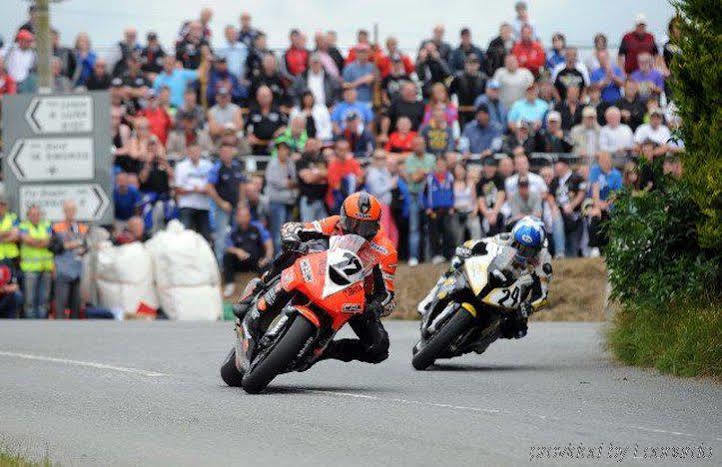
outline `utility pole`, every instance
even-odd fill
[[[52,53],[52,49],[50,33],[49,0],[34,0],[35,8],[35,25],[34,23],[37,60],[38,93],[47,93],[51,92],[53,79],[50,64]]]

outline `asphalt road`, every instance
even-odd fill
[[[561,455],[601,456],[588,463],[611,463],[621,459],[624,464],[651,463],[641,456],[662,456],[661,447],[702,447],[706,462],[722,466],[722,386],[707,380],[682,380],[617,365],[602,350],[601,328],[597,324],[531,323],[529,336],[519,342],[497,342],[482,356],[473,355],[450,361],[423,373],[410,367],[410,350],[418,332],[416,323],[388,322],[392,345],[390,359],[376,366],[324,361],[307,372],[284,375],[274,381],[268,393],[249,397],[239,389],[224,386],[218,375],[218,366],[232,342],[231,323],[114,322],[0,322],[0,443],[33,455],[48,453],[51,459],[66,465],[509,465],[554,462],[554,447],[570,448]],[[579,458],[564,460],[570,466],[582,462]]]

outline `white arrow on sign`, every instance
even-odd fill
[[[18,180],[23,181],[66,180],[92,180],[94,176],[94,150],[92,138],[32,138],[17,140],[8,156],[8,164]]]
[[[38,96],[33,98],[25,114],[25,119],[35,133],[87,133],[93,131],[93,98],[88,95],[64,95],[60,96]]]
[[[62,206],[64,201],[71,199],[77,203],[77,219],[85,221],[93,221],[100,220],[111,204],[107,194],[99,184],[91,183],[87,184],[57,184],[25,185],[20,187],[19,194],[19,205],[23,219],[29,207],[36,204],[43,212],[47,219],[51,221],[62,221],[64,217]]]

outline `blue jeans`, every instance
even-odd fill
[[[302,222],[310,222],[324,218],[328,215],[326,209],[323,199],[320,199],[311,201],[305,196],[300,197],[300,217]]]
[[[421,232],[424,208],[422,206],[419,194],[410,193],[409,218],[409,259],[413,258],[420,259],[420,248]]]
[[[25,309],[25,319],[46,319],[48,315],[48,308],[47,308],[49,297],[51,278],[51,273],[46,271],[44,272],[24,272],[25,296],[26,296]]]
[[[0,319],[17,319],[19,316],[19,312],[23,302],[23,296],[20,291],[16,291],[0,297]]]
[[[230,220],[232,213],[228,213],[216,206],[214,212],[214,219],[215,229],[213,233],[214,248],[214,252],[219,265],[221,265],[225,248],[226,238],[230,229]]]
[[[269,226],[273,240],[274,252],[280,252],[281,240],[280,231],[282,226],[290,220],[291,212],[291,206],[282,203],[270,201],[269,206],[270,210],[269,217]]]

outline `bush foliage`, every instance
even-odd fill
[[[606,256],[614,297],[624,303],[631,302],[661,309],[666,305],[692,300],[710,303],[718,298],[721,290],[716,286],[722,279],[722,250],[700,247],[697,228],[705,217],[693,202],[689,182],[665,178],[658,181],[658,190],[638,193],[624,191],[615,201],[614,212],[607,226],[611,240]]]
[[[673,91],[677,108],[683,123],[679,133],[685,143],[686,151],[682,156],[686,179],[689,183],[692,198],[704,216],[699,221],[699,233],[701,244],[711,248],[722,248],[722,172],[722,60],[722,11],[719,0],[673,0],[673,4],[681,14],[681,37],[678,43],[682,53],[671,65],[673,79],[670,84]]]
[[[606,225],[611,240],[606,250],[612,293],[621,306],[608,332],[608,345],[616,357],[629,364],[649,366],[681,376],[722,375],[722,227],[722,61],[722,12],[719,8],[719,0],[672,0],[681,16],[679,46],[682,52],[671,64],[673,80],[670,85],[682,124],[678,135],[685,143],[685,152],[681,155],[684,173],[682,180],[658,178],[653,191],[637,193],[625,190],[616,198],[612,217]]]

